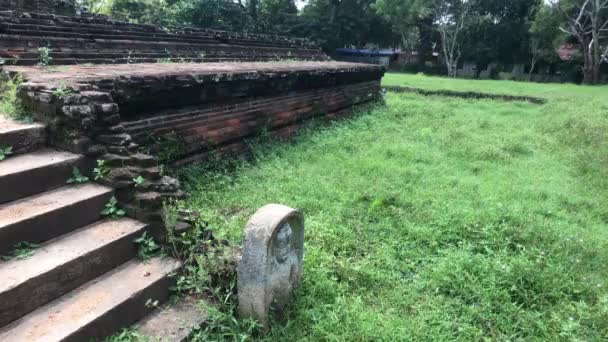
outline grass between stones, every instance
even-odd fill
[[[266,203],[280,203],[301,209],[306,216],[306,246],[303,284],[285,322],[276,322],[267,340],[596,340],[608,339],[608,201],[608,88],[508,82],[452,80],[420,76],[388,74],[385,84],[545,97],[549,103],[540,106],[529,103],[463,99],[388,93],[385,107],[379,106],[328,126],[312,126],[290,144],[264,144],[254,147],[254,161],[239,161],[235,167],[210,170],[201,166],[180,170],[193,204],[221,237],[239,241],[247,218]]]

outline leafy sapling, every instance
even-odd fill
[[[145,306],[148,308],[158,308],[159,306],[159,302],[158,300],[154,300],[150,298],[146,301]]]
[[[140,260],[147,260],[153,257],[158,255],[161,251],[161,246],[155,242],[154,238],[147,235],[147,232],[144,232],[140,237],[134,240],[135,243],[138,247],[138,251],[137,255]]]
[[[93,172],[94,176],[94,180],[100,180],[105,178],[109,173],[110,169],[106,166],[106,162],[103,160],[97,160],[96,162],[97,166],[94,168]]]
[[[38,49],[38,55],[39,53],[38,60],[38,65],[41,66],[48,66],[52,60],[52,57],[50,57],[50,48],[46,47],[41,47],[39,48]]]
[[[40,246],[31,242],[23,241],[14,245],[12,251],[7,255],[1,255],[1,259],[5,261],[16,260],[24,259],[34,254],[34,250]]]
[[[65,85],[65,84],[62,83],[54,89],[52,93],[54,96],[60,99],[62,99],[72,94],[73,92],[73,90]]]
[[[83,175],[80,171],[78,167],[73,167],[72,174],[72,175],[66,182],[66,184],[81,184],[85,183],[89,181],[89,178]]]
[[[137,176],[139,177],[133,178],[133,182],[135,185],[135,187],[140,187],[144,184],[145,180],[141,175]]]
[[[125,216],[126,212],[118,206],[118,202],[114,196],[113,196],[105,206],[101,213],[102,216],[111,218],[112,219],[117,219]]]
[[[5,159],[14,152],[12,152],[12,148],[11,146],[7,146],[5,147],[0,147],[0,161],[1,161]]]

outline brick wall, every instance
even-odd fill
[[[289,93],[285,95],[258,97],[222,104],[215,104],[177,111],[161,113],[151,117],[122,123],[135,141],[144,145],[149,142],[160,142],[154,152],[159,153],[167,144],[172,146],[173,157],[179,163],[190,162],[205,158],[209,151],[240,153],[245,146],[243,141],[264,131],[275,132],[277,136],[286,137],[296,132],[301,123],[314,117],[333,118],[356,105],[378,99],[380,90],[380,82],[376,80],[328,88],[314,89]]]

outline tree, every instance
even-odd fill
[[[463,33],[466,38],[462,43],[462,59],[476,62],[478,72],[485,70],[490,63],[509,65],[519,63],[527,63],[529,59],[529,26],[539,5],[543,0],[482,0],[473,2],[469,19]]]
[[[555,42],[560,32],[558,28],[559,27],[560,19],[557,12],[550,6],[544,3],[541,3],[529,28],[530,38],[530,44],[531,60],[528,78],[529,82],[531,79],[537,63],[541,59],[548,59],[555,55]]]
[[[560,26],[560,30],[574,37],[578,42],[582,51],[583,59],[583,83],[590,84],[595,84],[599,82],[601,63],[606,60],[606,55],[608,52],[608,47],[602,54],[602,45],[608,38],[608,0],[555,0],[552,5],[563,14],[565,21],[565,25]]]
[[[383,46],[393,46],[396,40],[389,23],[381,16],[376,13],[372,6],[375,0],[342,0],[338,2],[331,0],[312,0],[303,9],[297,24],[292,27],[290,34],[307,37],[321,42],[325,50],[331,54],[338,47],[352,46],[363,47],[368,44],[375,44]]]
[[[438,30],[441,36],[441,46],[449,77],[456,77],[458,62],[461,56],[462,33],[469,18],[474,0],[453,0],[449,1],[444,1],[435,8],[435,16]]]
[[[298,16],[298,10],[293,0],[262,0],[259,5],[258,28],[261,32],[270,33],[289,32],[292,27],[298,24],[299,19]]]

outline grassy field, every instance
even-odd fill
[[[484,92],[540,96],[550,100],[546,105],[388,93],[385,106],[374,107],[344,121],[307,130],[290,144],[263,144],[255,148],[255,160],[241,163],[235,168],[211,172],[196,166],[182,172],[192,202],[220,235],[239,242],[245,221],[258,208],[273,201],[301,209],[306,216],[306,248],[303,284],[285,322],[277,322],[267,338],[271,340],[421,340],[425,341],[460,340],[565,340],[596,341],[608,339],[608,88],[491,81],[470,81],[388,73],[384,83],[436,89],[475,90]]]

